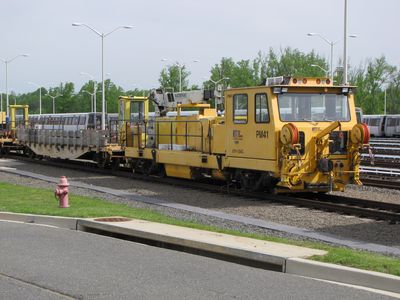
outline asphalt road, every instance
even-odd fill
[[[0,221],[0,299],[156,299],[315,299],[391,299],[391,298],[365,291],[300,277],[258,269],[194,255],[81,232],[38,225],[14,223]]]

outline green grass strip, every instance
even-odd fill
[[[311,258],[318,261],[331,263],[363,269],[381,272],[400,276],[400,259],[368,252],[330,246],[322,243],[291,240],[287,239],[223,229],[204,225],[192,222],[175,219],[154,211],[144,209],[134,208],[124,204],[113,203],[100,199],[69,194],[71,208],[63,209],[58,208],[58,202],[55,198],[53,190],[27,187],[0,182],[0,211],[9,212],[69,217],[88,218],[114,216],[120,216],[163,223],[228,234],[306,247],[324,250],[328,251],[327,255],[321,256],[315,256]]]

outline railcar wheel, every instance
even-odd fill
[[[97,153],[96,156],[97,165],[100,169],[104,169],[110,166],[110,162],[109,158],[105,157],[102,153]]]
[[[143,174],[148,176],[151,169],[151,161],[143,159],[138,159],[134,164],[133,169],[135,174],[136,173]]]
[[[273,188],[275,184],[273,179],[268,173],[262,172],[252,172],[241,170],[243,171],[238,171],[236,174],[236,182],[238,182],[240,186],[240,188],[246,190],[255,192],[258,191],[264,191],[268,190],[269,191]]]
[[[6,147],[2,147],[2,157],[6,157],[8,156],[10,152],[10,148]]]
[[[32,151],[28,150],[27,153],[28,157],[31,159],[35,159],[36,158],[36,154]]]
[[[113,170],[117,170],[119,167],[120,163],[120,159],[116,158],[118,159],[112,159],[110,165],[111,169]]]

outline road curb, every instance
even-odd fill
[[[247,249],[233,248],[215,243],[200,242],[189,238],[178,238],[165,233],[145,232],[139,229],[126,228],[121,225],[125,222],[109,224],[88,219],[61,217],[27,214],[0,212],[0,219],[5,220],[50,225],[58,227],[81,231],[90,231],[92,229],[112,233],[158,241],[162,243],[168,243],[190,248],[202,250],[212,253],[221,254],[242,259],[246,259],[257,262],[279,266],[281,267],[275,270],[289,274],[353,285],[396,293],[400,293],[400,277],[392,275],[326,263],[319,262],[297,257],[292,257],[285,255],[273,255],[257,252],[257,249],[252,250]],[[158,224],[153,222],[137,220],[144,223]],[[281,244],[284,247],[292,247],[294,246]],[[224,236],[224,234],[214,233],[218,236]],[[172,226],[174,225],[159,224],[165,226]]]
[[[392,275],[372,271],[368,271],[354,268],[304,259],[300,258],[288,258],[286,262],[286,273],[332,281],[355,285],[397,293],[400,293],[400,277]]]
[[[289,257],[309,257],[315,255],[325,255],[326,251],[266,241],[231,235],[209,231],[153,222],[142,220],[132,220],[124,222],[103,222],[98,219],[88,219],[84,220],[78,220],[78,230],[93,232],[104,232],[116,234],[123,237],[131,237],[138,238],[145,242],[147,241],[161,243],[167,246],[172,245],[177,246],[185,251],[193,249],[200,253],[219,255],[220,258],[235,258],[236,261],[247,262],[252,262],[260,267],[277,271],[285,272],[286,259]]]
[[[21,222],[28,223],[34,223],[38,224],[49,225],[61,228],[76,230],[77,228],[78,218],[65,217],[53,216],[43,215],[25,214],[6,212],[0,212],[0,219],[5,220]]]

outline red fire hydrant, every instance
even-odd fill
[[[62,208],[68,208],[69,206],[68,192],[69,188],[68,189],[69,184],[66,177],[62,175],[56,189],[55,190],[55,194],[56,200],[58,197],[59,203],[59,207]]]

